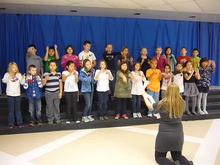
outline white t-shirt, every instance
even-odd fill
[[[62,74],[62,75],[67,76],[68,76],[65,82],[64,83],[64,92],[77,92],[78,90],[78,85],[76,81],[76,79],[74,75],[69,75],[71,74],[67,71],[63,71]],[[78,76],[78,72],[76,72],[77,74]]]
[[[80,52],[78,56],[80,61],[84,61],[85,59],[89,59],[91,62],[96,60],[96,58],[94,53],[90,51],[87,53],[85,51],[81,51],[83,52]]]
[[[142,71],[138,72],[141,74],[139,74],[133,71],[131,73],[132,77],[134,77],[133,81],[132,79],[132,83],[131,94],[134,95],[142,95],[144,88],[144,83],[146,80],[146,79]]]
[[[180,93],[183,93],[184,91],[184,82],[183,73],[179,73],[179,74],[174,75],[173,82],[174,83],[179,87],[180,91]]]
[[[97,86],[96,90],[99,92],[105,92],[110,90],[109,86],[109,78],[109,74],[106,74],[109,72],[110,73],[110,77],[112,77],[112,79],[110,79],[111,80],[113,80],[113,77],[111,71],[109,70],[104,71],[106,72],[101,72],[97,78],[97,76],[100,71],[101,70],[96,70],[95,74],[95,78],[97,81]]]
[[[5,74],[2,80],[3,83],[6,83],[7,87],[6,88],[6,95],[9,96],[20,96],[21,94],[20,85],[24,84],[24,81],[21,74],[19,73],[16,74],[15,78],[11,78],[9,75],[9,73],[5,73]]]

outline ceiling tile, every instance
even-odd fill
[[[177,3],[179,2],[174,2],[171,4],[173,8],[174,7],[177,11],[182,12],[189,12],[198,13],[202,13],[202,11],[199,7],[194,1],[189,1],[191,2],[185,2]]]

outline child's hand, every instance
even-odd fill
[[[62,96],[62,92],[59,93],[59,97],[61,100]]]
[[[55,44],[54,46],[55,50],[56,50],[58,46]]]
[[[44,79],[46,82],[49,80],[49,76],[47,74]]]
[[[124,83],[127,83],[127,79],[126,76],[123,75],[122,79]]]
[[[46,50],[47,53],[49,51],[49,47],[47,45]]]

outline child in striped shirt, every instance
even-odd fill
[[[29,106],[29,111],[31,118],[30,124],[32,127],[36,123],[39,125],[41,125],[41,101],[42,93],[41,88],[43,87],[41,79],[39,75],[37,75],[37,69],[35,65],[29,65],[28,70],[28,74],[25,79],[24,88],[26,91],[26,96],[28,100]]]
[[[46,103],[47,109],[46,107],[46,112],[48,119],[48,124],[53,124],[54,121],[54,119],[57,124],[60,123],[60,107],[59,109],[60,104],[60,100],[62,97],[62,87],[63,89],[62,82],[62,77],[60,73],[58,72],[56,72],[57,65],[55,61],[51,61],[49,64],[50,73],[44,73],[43,80],[43,84],[45,87],[45,95]]]

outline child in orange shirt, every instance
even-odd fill
[[[146,71],[146,77],[149,81],[149,83],[147,87],[147,93],[152,96],[156,103],[157,102],[159,101],[160,86],[160,82],[162,78],[161,70],[157,69],[157,61],[154,59],[152,59],[150,63],[151,68]],[[154,111],[148,111],[148,117],[153,117],[153,114],[155,117],[155,114],[151,113]]]

